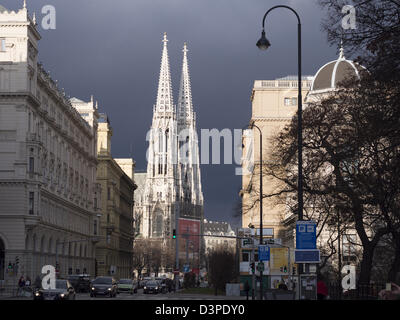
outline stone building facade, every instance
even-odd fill
[[[133,199],[136,186],[133,181],[134,167],[134,163],[132,159],[113,159],[111,155],[111,144],[112,130],[108,116],[100,113],[98,129],[98,144],[97,157],[98,161],[97,176],[97,181],[101,186],[101,216],[99,226],[99,242],[96,247],[96,273],[100,276],[112,275],[118,278],[131,278],[133,269],[133,241],[134,237],[133,222]]]
[[[69,273],[82,272],[94,274],[94,257],[93,226],[96,213],[94,202],[94,192],[96,181],[96,137],[93,130],[82,118],[57,84],[38,62],[38,43],[41,37],[38,31],[35,19],[30,17],[25,6],[17,11],[7,11],[4,7],[0,7],[0,197],[0,280],[12,285],[20,274],[34,279],[41,271],[43,265],[58,265],[59,273],[62,277]],[[16,264],[18,259],[18,271],[15,267],[11,273],[5,271],[8,265]]]

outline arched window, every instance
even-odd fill
[[[37,251],[37,238],[35,233],[33,236],[32,247],[32,249],[34,252]]]
[[[160,237],[162,236],[163,224],[163,215],[161,210],[155,212],[152,227],[152,231],[153,237]]]
[[[44,253],[45,251],[45,236],[42,236],[40,246],[40,252]]]

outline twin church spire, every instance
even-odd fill
[[[163,44],[160,72],[157,96],[155,111],[159,113],[167,112],[171,112],[175,113],[173,99],[173,94],[170,69],[169,61],[168,48],[167,44],[168,44],[167,34],[165,32],[162,40]],[[177,118],[180,125],[189,123],[186,121],[193,118],[193,110],[191,89],[189,71],[187,54],[188,50],[186,41],[183,48],[183,55],[182,72],[181,76],[178,100],[178,106],[176,113]]]

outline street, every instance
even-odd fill
[[[238,296],[231,296],[217,295],[219,296],[212,295],[192,294],[172,293],[174,292],[163,294],[143,294],[143,289],[139,289],[137,294],[122,293],[118,294],[117,297],[113,298],[101,296],[94,297],[90,297],[90,293],[76,293],[76,300],[107,300],[111,301],[116,300],[176,300],[180,301],[185,300],[246,300],[245,296],[236,297]],[[23,297],[12,297],[8,298],[1,298],[4,300],[31,300],[31,298]]]

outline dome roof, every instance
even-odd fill
[[[318,90],[335,89],[338,83],[350,78],[355,77],[360,78],[360,71],[366,68],[352,61],[346,59],[343,53],[343,47],[340,50],[340,55],[338,59],[334,61],[329,62],[319,69],[315,76],[311,86],[311,91]]]

